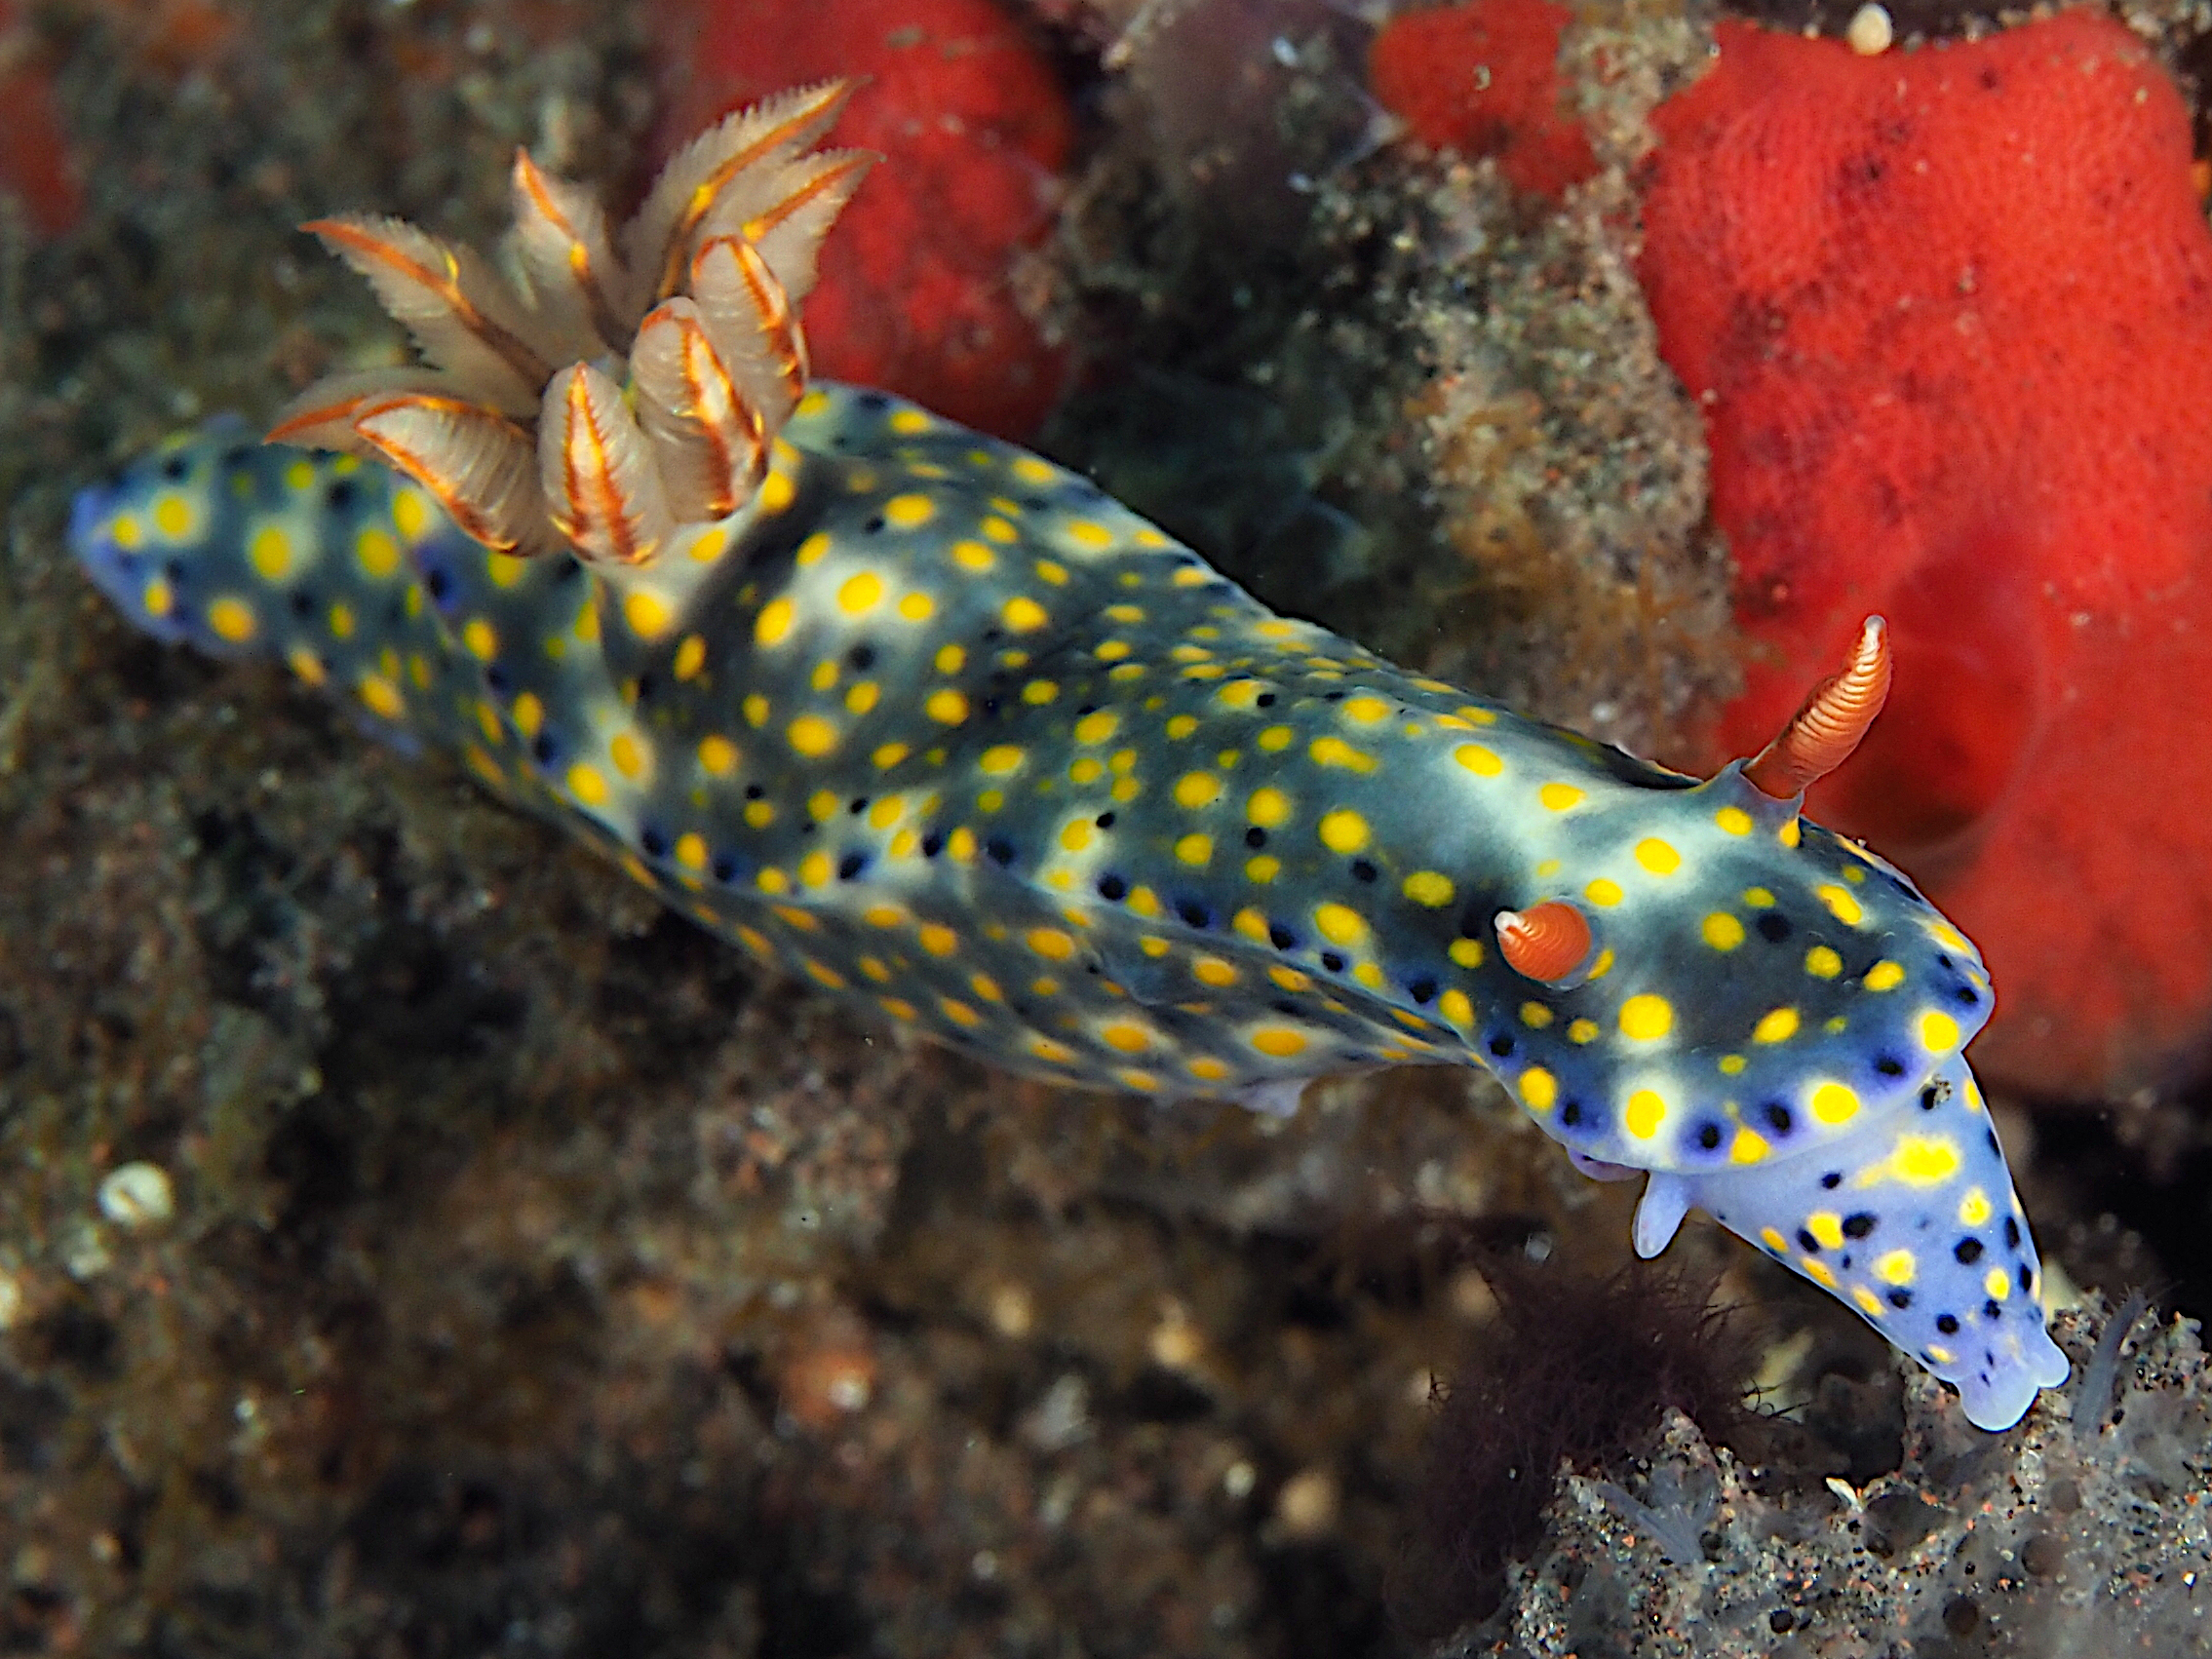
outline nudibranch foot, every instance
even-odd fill
[[[1631,1244],[1638,1257],[1649,1260],[1659,1254],[1674,1238],[1695,1200],[1696,1185],[1688,1177],[1654,1172],[1648,1178],[1646,1189],[1635,1214]]]

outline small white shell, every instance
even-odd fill
[[[1893,20],[1885,7],[1879,4],[1867,4],[1860,7],[1847,25],[1845,39],[1851,50],[1861,56],[1879,56],[1889,48],[1894,38]]]
[[[117,1167],[102,1179],[97,1190],[97,1204],[105,1218],[127,1229],[138,1230],[166,1223],[174,1215],[175,1202],[172,1179],[160,1166],[146,1161],[134,1161]]]

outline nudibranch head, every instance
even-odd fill
[[[1961,1393],[1971,1421],[2008,1427],[2068,1367],[2043,1329],[2037,1259],[1985,1103],[1961,1054],[1994,1009],[1981,956],[1898,870],[1857,845],[1799,817],[1803,788],[1846,757],[1879,710],[1889,675],[1885,631],[1871,618],[1849,666],[1819,687],[1770,749],[1702,784],[1584,746],[1579,775],[1546,786],[1545,821],[1528,828],[1532,865],[1493,916],[1500,949],[1488,964],[1486,1054],[1540,1126],[1595,1176],[1650,1175],[1634,1240],[1641,1254],[1656,1254],[1693,1205],[1840,1297]]]
[[[1585,1161],[1675,1174],[1753,1167],[1843,1139],[1864,1119],[1899,1112],[1937,1070],[1956,1059],[1992,1012],[1990,984],[1979,955],[1901,873],[1863,849],[1799,818],[1799,793],[1781,799],[1752,774],[1803,783],[1844,758],[1877,713],[1889,677],[1885,631],[1873,617],[1846,671],[1821,685],[1766,754],[1700,783],[1568,736],[1583,758],[1576,780],[1546,784],[1523,837],[1522,882],[1493,917],[1499,947],[1479,1001],[1495,1011],[1486,1056],[1548,1131]]]
[[[1523,973],[1513,963],[1528,948],[1503,945],[1485,971],[1495,1029],[1484,1034],[1489,1061],[1558,1139],[1588,1158],[1643,1169],[1685,1172],[1750,1167],[1843,1138],[1859,1120],[1904,1110],[1928,1078],[1957,1056],[1992,1013],[1990,983],[1978,953],[1899,871],[1745,783],[1737,764],[1708,783],[1664,789],[1588,778],[1577,800],[1534,830],[1543,836],[1530,890],[1504,895],[1517,922],[1570,912],[1588,926],[1588,954],[1557,979]]]
[[[1851,1304],[1891,1342],[1913,1355],[1934,1375],[1959,1387],[1968,1419],[1984,1429],[2009,1428],[2027,1410],[2039,1389],[2064,1382],[2070,1364],[2045,1331],[2038,1257],[1983,1098],[1962,1057],[1954,1056],[1921,1086],[1910,1111],[1874,1119],[1807,1160],[1780,1162],[1720,1181],[1655,1175],[1646,1206],[1698,1205],[1744,1238]]]

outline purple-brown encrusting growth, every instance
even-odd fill
[[[1437,1388],[1443,1406],[1433,1431],[1425,1485],[1411,1509],[1413,1528],[1393,1587],[1394,1611],[1407,1637],[1434,1641],[1494,1610],[1506,1591],[1506,1565],[1537,1543],[1562,1461],[1580,1469],[1616,1466],[1655,1437],[1669,1408],[1685,1413],[1713,1440],[1727,1441],[1753,1425],[1745,1401],[1757,1355],[1744,1324],[1710,1304],[1708,1280],[1640,1263],[1600,1278],[1502,1254],[1480,1264],[1500,1310],[1470,1363],[1451,1383]]]

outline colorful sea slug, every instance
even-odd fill
[[[1486,1065],[1591,1175],[1649,1174],[1634,1243],[1655,1254],[1692,1204],[1842,1298],[1960,1393],[1974,1423],[2008,1427],[2068,1367],[2044,1330],[2036,1252],[1963,1048],[1992,1008],[1978,953],[1888,865],[1798,815],[1805,786],[1853,748],[1887,691],[1887,636],[1870,620],[1848,664],[1760,756],[1701,783],[1394,668],[1315,625],[1277,616],[1082,478],[884,394],[808,380],[797,315],[822,239],[870,158],[815,148],[845,96],[832,83],[728,118],[679,155],[618,240],[584,194],[517,158],[513,277],[399,220],[335,218],[312,226],[409,326],[433,367],[348,377],[309,392],[274,435],[345,452],[316,459],[220,430],[175,441],[78,503],[70,536],[88,571],[142,629],[223,655],[278,654],[397,738],[452,747],[486,784],[595,840],[675,907],[760,957],[1000,1066],[1067,1084],[1289,1109],[1315,1075],[1404,1062]]]

